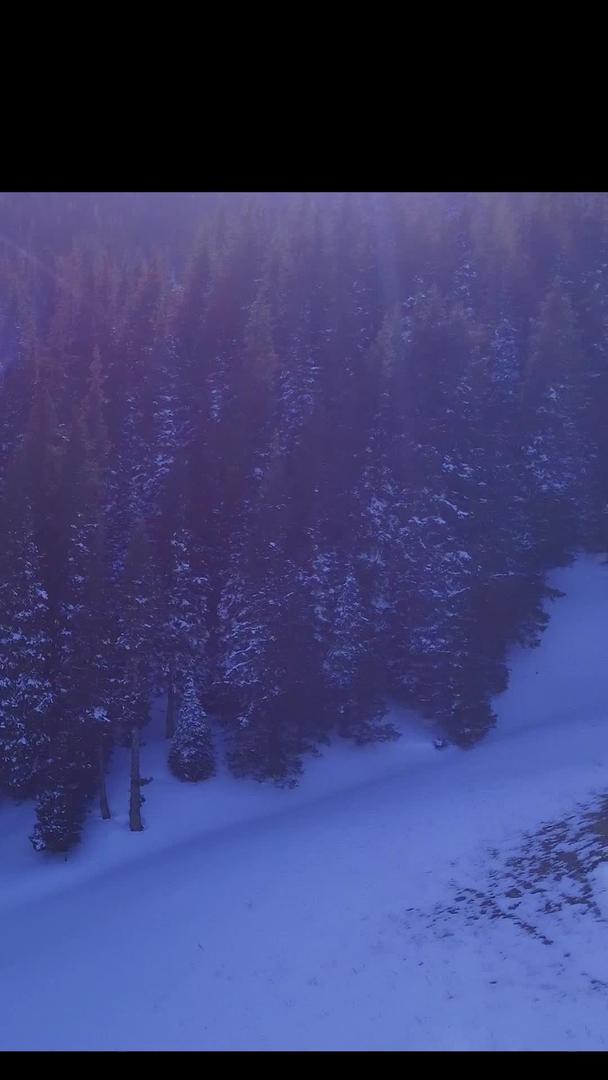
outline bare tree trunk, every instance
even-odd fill
[[[169,740],[173,737],[175,726],[176,705],[177,703],[172,668],[169,675],[168,697],[167,699],[166,722],[166,736]]]
[[[100,802],[100,810],[102,819],[106,820],[112,818],[107,795],[105,764],[105,756],[102,739],[99,739],[99,780]]]
[[[130,801],[129,822],[131,831],[143,831],[143,826],[141,818],[141,793],[140,774],[139,751],[139,727],[133,726],[131,732],[131,766],[130,789]]]

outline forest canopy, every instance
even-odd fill
[[[101,792],[114,745],[137,745],[154,698],[165,694],[169,763],[177,777],[190,782],[213,776],[218,740],[235,775],[295,783],[305,756],[333,734],[361,743],[396,736],[387,716],[390,700],[418,709],[461,747],[472,747],[495,723],[491,699],[508,685],[507,654],[513,644],[535,645],[545,624],[546,572],[581,551],[608,547],[608,359],[608,198],[605,194],[495,193],[216,194],[212,193],[5,193],[0,196],[0,787],[10,797],[36,799],[35,848],[64,851],[77,841],[94,794]]]

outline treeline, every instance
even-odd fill
[[[607,429],[608,199],[605,195],[490,194],[484,195],[98,196],[5,194],[0,201],[0,394],[0,783],[7,794],[36,798],[35,848],[64,851],[78,840],[87,807],[97,791],[106,817],[105,774],[114,745],[132,746],[131,826],[140,829],[138,739],[155,695],[166,694],[169,765],[183,780],[203,780],[215,771],[212,722],[221,734],[234,775],[294,783],[305,755],[334,732],[361,743],[395,736],[385,714],[392,698],[432,716],[461,747],[473,745],[495,723],[490,698],[507,686],[505,656],[512,643],[535,644],[544,625],[545,571],[584,547],[600,550],[608,543]]]

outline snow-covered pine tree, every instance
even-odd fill
[[[140,791],[139,760],[140,732],[149,719],[149,709],[155,686],[155,681],[159,632],[159,594],[158,571],[145,523],[139,520],[132,533],[127,552],[125,567],[116,592],[117,618],[117,635],[115,639],[111,696],[111,715],[118,739],[131,747],[130,825],[132,831],[142,831],[140,808],[143,798]]]
[[[249,565],[247,575],[240,559],[227,581],[219,604],[220,627],[220,662],[224,685],[224,714],[229,748],[228,761],[235,775],[252,776],[259,780],[271,779],[289,786],[295,783],[302,769],[301,754],[314,748],[315,741],[322,739],[326,727],[323,706],[318,693],[320,671],[317,647],[311,632],[307,582],[272,541],[266,556],[259,552],[257,568]]]
[[[30,839],[36,851],[67,852],[78,843],[84,822],[87,803],[95,788],[98,778],[97,764],[91,751],[90,729],[85,716],[80,722],[67,726],[58,707],[55,712],[48,758],[44,776],[39,786],[36,808],[36,823]]]
[[[531,336],[524,381],[523,420],[528,437],[524,448],[530,487],[528,511],[543,564],[555,564],[570,557],[580,542],[580,526],[588,517],[585,497],[589,486],[586,482],[590,465],[582,429],[583,405],[584,401],[582,343],[577,317],[566,287],[557,279],[542,302]]]
[[[408,403],[402,391],[404,340],[404,319],[396,306],[384,318],[367,356],[373,390],[370,394],[370,426],[357,489],[357,519],[353,537],[358,575],[362,590],[366,615],[373,627],[373,638],[370,643],[378,687],[394,698],[407,700],[406,688],[410,673],[407,661],[407,645],[413,612],[412,605],[413,586],[416,563],[412,547],[410,520],[412,516],[411,477],[407,473],[408,457],[404,447],[408,426],[403,413]]]
[[[8,500],[2,525],[0,565],[0,783],[10,792],[20,797],[33,795],[44,776],[48,761],[51,731],[50,718],[55,699],[53,687],[49,677],[49,666],[51,643],[51,626],[48,595],[44,580],[41,556],[36,542],[28,500],[13,492],[13,497]]]
[[[74,419],[63,463],[62,503],[65,516],[65,548],[62,599],[58,614],[58,666],[56,678],[60,702],[64,744],[68,747],[73,741],[75,749],[70,755],[70,767],[75,765],[80,754],[84,774],[98,776],[102,816],[109,816],[105,792],[105,764],[110,748],[111,669],[113,661],[109,596],[109,570],[105,540],[104,521],[106,466],[108,450],[107,434],[103,423],[99,356],[97,352],[92,362],[90,387]]]
[[[179,708],[168,760],[172,772],[180,779],[188,781],[200,781],[211,777],[215,772],[213,742],[208,718],[200,702],[197,692],[194,678],[190,676],[187,680]]]
[[[137,267],[134,286],[127,291],[126,308],[112,353],[112,361],[108,366],[107,388],[109,403],[108,420],[114,448],[112,456],[108,536],[117,578],[124,570],[128,542],[137,521],[149,521],[157,512],[157,493],[171,461],[173,437],[171,414],[173,405],[166,375],[167,351],[165,339],[165,283],[159,262],[152,260]]]
[[[273,641],[271,623],[272,609],[268,605],[268,597],[263,587],[247,577],[241,560],[233,559],[233,572],[228,574],[218,605],[219,641],[218,655],[223,685],[222,701],[231,751],[228,755],[236,775],[259,771],[263,774],[266,765],[258,759],[256,747],[257,731],[257,716],[264,711],[273,692],[269,671],[269,657]]]
[[[159,569],[159,648],[158,653],[159,689],[167,694],[166,735],[171,738],[174,731],[176,714],[188,678],[195,671],[197,684],[208,692],[210,680],[207,643],[209,638],[208,621],[209,576],[203,562],[202,552],[191,525],[187,487],[184,482],[187,470],[183,461],[178,458],[181,469],[172,471],[167,480],[163,494],[157,532],[157,550]]]
[[[367,615],[352,562],[342,559],[333,551],[316,555],[311,589],[314,607],[314,634],[320,648],[322,657],[322,678],[330,693],[331,706],[335,711],[334,722],[339,734],[360,743],[393,737],[395,733],[391,725],[382,722],[386,708],[374,683],[373,644],[373,615]]]
[[[51,764],[47,773],[43,790],[39,793],[36,808],[36,823],[30,839],[35,850],[53,853],[66,853],[79,842],[85,814],[85,802],[83,797],[82,774],[79,770],[73,770],[71,775],[66,773],[62,762],[59,772],[55,773]],[[56,743],[59,753],[62,757],[60,744]]]
[[[78,841],[88,801],[95,787],[99,786],[102,816],[110,816],[105,789],[105,764],[110,742],[109,720],[111,647],[107,585],[108,581],[103,528],[105,459],[107,454],[107,440],[103,423],[99,355],[93,356],[89,389],[75,411],[61,465],[61,477],[55,510],[56,534],[62,546],[61,564],[55,571],[59,584],[59,601],[56,607],[52,676],[57,701],[52,718],[52,745],[45,782],[37,803],[37,824],[31,840],[37,850],[66,851]]]

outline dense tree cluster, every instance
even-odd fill
[[[222,743],[234,774],[294,783],[308,753],[334,732],[359,743],[393,737],[386,704],[397,699],[436,721],[454,742],[469,747],[493,726],[492,697],[507,686],[506,652],[513,643],[535,644],[544,625],[545,573],[583,547],[600,550],[608,544],[608,196],[524,194],[339,194],[279,196],[5,194],[0,196],[0,784],[8,795],[36,798],[35,848],[65,851],[78,839],[88,804],[97,791],[107,817],[104,775],[114,745],[133,747],[131,826],[141,828],[137,747],[153,698],[166,694],[169,765],[181,780],[203,780],[215,771],[214,747]]]

